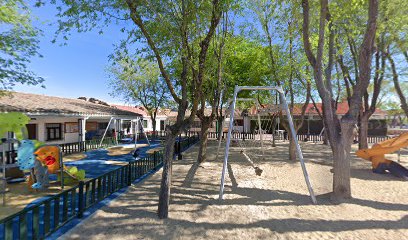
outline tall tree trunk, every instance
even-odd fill
[[[328,137],[327,130],[326,128],[323,133],[323,145],[329,145]]]
[[[152,118],[152,123],[153,127],[152,125],[153,133],[153,137],[154,139],[157,135],[156,130],[156,118]]]
[[[158,215],[160,219],[167,218],[168,216],[168,212],[170,200],[171,177],[172,175],[172,165],[174,157],[174,147],[178,133],[168,130],[167,132],[165,150],[163,168],[162,176],[161,185],[159,196]]]
[[[217,121],[218,127],[218,135],[217,140],[220,140],[223,136],[223,117],[218,117]]]
[[[296,145],[294,140],[290,135],[289,140],[289,160],[294,161],[296,160]]]
[[[341,134],[336,137],[337,142],[330,143],[333,151],[333,168],[334,172],[333,179],[333,198],[336,200],[351,198],[350,173],[350,155],[354,123],[350,122],[342,121],[340,125],[341,125]]]
[[[368,134],[369,120],[370,114],[369,114],[366,112],[360,116],[359,132],[358,137],[358,141],[359,149],[367,149],[368,147]]]
[[[202,121],[201,128],[199,152],[197,160],[197,162],[201,163],[205,161],[206,161],[206,157],[208,140],[208,135],[209,129],[211,125],[212,121],[207,117]]]
[[[273,131],[272,134],[272,147],[276,147],[276,141],[275,136],[276,130],[280,130],[279,129],[275,129],[275,127],[271,130]],[[269,116],[271,117],[272,124],[277,127],[278,126],[276,122],[275,123],[275,118],[273,116]]]

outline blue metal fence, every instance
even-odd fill
[[[42,239],[53,233],[65,224],[74,218],[81,218],[85,210],[98,203],[115,192],[125,187],[130,186],[133,181],[139,179],[153,170],[156,170],[162,166],[163,162],[163,152],[157,151],[139,160],[131,161],[126,165],[104,174],[96,178],[84,181],[80,181],[78,185],[51,196],[44,200],[30,205],[24,209],[1,220],[0,221],[0,239],[10,240],[13,239]],[[178,153],[182,152],[198,141],[199,137],[195,135],[179,141]]]

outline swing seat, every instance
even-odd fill
[[[253,168],[255,169],[255,172],[257,176],[261,176],[262,172],[264,171],[258,167]]]

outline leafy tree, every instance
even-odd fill
[[[334,18],[330,13],[331,6],[327,0],[320,1],[320,12],[316,29],[318,33],[316,54],[313,51],[313,46],[311,42],[310,21],[309,11],[310,10],[309,0],[302,0],[303,18],[303,26],[302,30],[303,42],[306,55],[313,69],[314,76],[317,89],[322,100],[324,121],[327,131],[330,144],[333,154],[333,167],[334,171],[333,180],[333,198],[338,199],[347,198],[351,198],[350,175],[350,155],[352,140],[353,129],[359,115],[363,95],[367,90],[370,81],[371,71],[371,63],[377,27],[378,5],[378,0],[369,0],[367,21],[360,47],[358,47],[358,79],[351,95],[349,102],[349,111],[339,120],[336,113],[332,82],[332,71],[334,62],[335,30],[333,23],[339,20]],[[347,6],[352,8],[359,6],[360,2],[356,1],[355,4],[343,4],[343,8]],[[324,60],[327,60],[326,67],[324,69]],[[327,54],[326,59],[323,54]],[[324,50],[327,45],[327,51]],[[325,36],[327,31],[328,37]]]
[[[386,53],[386,57],[390,66],[391,70],[392,78],[397,95],[400,100],[400,107],[408,117],[408,97],[405,92],[403,88],[404,81],[399,77],[402,71],[398,69],[398,63],[394,59],[403,58],[405,63],[401,66],[408,64],[408,41],[405,40],[408,35],[408,19],[406,15],[406,9],[408,9],[408,2],[403,0],[387,0],[384,4],[383,10],[386,17],[382,24],[382,29],[386,35],[386,40],[388,44],[388,49]]]
[[[387,58],[390,64],[390,65],[392,72],[392,77],[396,93],[400,100],[400,106],[401,108],[404,112],[407,117],[408,117],[408,99],[405,95],[402,89],[403,89],[401,86],[399,76],[395,62],[391,54],[387,54]]]
[[[269,78],[268,85],[282,86],[285,90],[290,99],[289,106],[291,112],[293,113],[294,108],[300,108],[300,119],[294,119],[295,129],[297,131],[301,128],[304,122],[305,113],[311,97],[311,82],[304,79],[310,79],[310,74],[307,70],[308,63],[303,52],[299,29],[301,23],[299,19],[299,15],[290,2],[282,3],[281,1],[261,0],[257,0],[247,4],[255,16],[256,23],[261,26],[262,32],[255,35],[257,39],[265,45],[268,53],[269,66],[271,71]],[[294,139],[290,136],[289,151],[289,160],[296,160],[296,148]],[[282,126],[289,132],[289,126],[286,121],[282,121]],[[303,104],[295,104],[295,101],[303,101]],[[280,113],[280,118],[284,119],[283,113]]]
[[[206,160],[206,156],[209,130],[217,115],[217,109],[222,108],[222,100],[221,100],[225,84],[223,76],[225,42],[228,34],[228,12],[224,12],[223,15],[222,20],[215,35],[213,43],[210,47],[208,65],[206,76],[208,80],[204,83],[203,88],[204,94],[201,94],[201,98],[200,107],[197,112],[197,116],[201,122],[200,145],[197,160],[198,164]],[[208,105],[212,108],[210,114],[206,114],[206,109]]]
[[[38,37],[41,32],[32,26],[30,11],[24,0],[0,0],[0,73],[0,91],[9,90],[17,83],[21,84],[36,85],[43,82],[43,78],[37,76],[29,69],[28,65],[32,57],[37,56],[41,56],[38,51],[39,47],[38,46],[39,42]]]
[[[110,83],[112,91],[111,95],[115,97],[121,97],[130,102],[141,104],[147,111],[153,123],[153,132],[156,133],[156,119],[159,109],[168,105],[168,98],[170,97],[168,93],[166,84],[160,76],[160,72],[156,64],[140,57],[135,60],[129,57],[119,57],[118,62],[113,64],[109,69],[110,75]]]
[[[155,59],[163,79],[173,100],[178,106],[178,115],[175,123],[166,129],[168,133],[166,141],[163,171],[159,199],[158,214],[160,218],[167,218],[170,201],[171,176],[174,153],[174,145],[179,134],[189,128],[193,121],[197,112],[201,97],[207,61],[208,50],[221,17],[222,13],[229,5],[229,0],[185,1],[166,1],[98,0],[88,1],[52,0],[53,3],[58,4],[59,28],[57,32],[66,37],[70,30],[86,31],[98,28],[103,32],[103,28],[116,22],[125,22],[122,32],[127,32],[128,37],[122,41],[118,48],[126,51],[135,50]],[[171,58],[181,66],[178,71],[166,62]],[[192,110],[190,116],[186,117],[186,109]],[[142,43],[142,47],[135,47],[135,42]]]
[[[397,36],[405,35],[407,30],[405,26],[408,20],[405,16],[405,10],[407,5],[406,1],[398,0],[389,0],[385,1],[381,1],[379,7],[378,24],[378,28],[375,45],[375,59],[371,76],[371,84],[372,88],[367,89],[363,95],[358,122],[359,128],[359,149],[368,148],[367,135],[368,137],[368,125],[369,119],[375,111],[377,105],[384,80],[384,76],[386,68],[386,60],[390,47],[401,42]],[[352,92],[358,81],[359,73],[358,50],[356,45],[361,44],[364,33],[362,30],[365,24],[364,19],[359,18],[362,14],[362,9],[358,7],[351,8],[351,10],[343,7],[343,4],[337,4],[332,11],[334,18],[341,19],[336,30],[337,54],[337,63],[341,69],[348,99],[351,98]]]

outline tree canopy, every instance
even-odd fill
[[[32,26],[32,19],[29,7],[26,4],[24,0],[0,0],[0,73],[0,90],[10,90],[16,84],[23,84],[34,85],[42,83],[44,79],[35,75],[33,71],[29,69],[29,64],[32,57],[41,56],[39,53],[39,42],[38,37],[41,33],[40,30]]]

